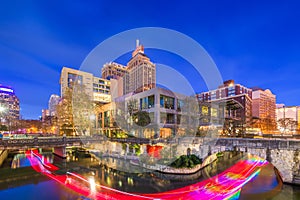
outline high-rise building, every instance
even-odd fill
[[[61,97],[55,94],[52,94],[50,97],[49,102],[48,100],[48,105],[49,115],[51,116],[55,116],[56,114],[56,107],[58,104],[61,98],[59,98]]]
[[[102,78],[107,79],[111,81],[111,92],[112,98],[114,98],[120,96],[127,93],[129,90],[129,73],[126,66],[114,62],[110,62],[103,65],[102,72]]]
[[[276,96],[268,89],[264,90],[260,88],[252,88],[252,115],[260,120],[260,123],[262,131],[265,132],[271,131],[276,129]]]
[[[118,79],[124,76],[127,71],[126,66],[113,62],[109,62],[109,63],[104,64],[102,70],[102,78],[105,79],[109,79],[107,80],[114,79]]]
[[[61,74],[60,80],[61,90],[61,96],[63,96],[66,90],[66,88],[72,88],[74,84],[78,84],[79,85],[84,86],[85,93],[89,96],[92,101],[100,103],[107,103],[111,101],[110,90],[110,82],[109,80],[93,76],[93,74],[86,72],[65,67],[63,67]]]
[[[126,93],[125,94],[132,92],[139,93],[137,92],[142,92],[156,87],[156,67],[144,53],[144,46],[139,44],[139,40],[137,40],[136,48],[133,52],[132,54],[132,58],[130,60],[127,64],[127,69],[129,73],[129,90],[124,92]]]
[[[50,115],[49,109],[42,109],[42,114],[41,118],[42,122],[46,121],[47,117],[51,116]]]
[[[8,128],[11,128],[16,125],[20,117],[20,111],[19,100],[17,96],[15,94],[14,90],[10,87],[2,85],[0,85],[0,114],[1,124],[8,126]]]
[[[200,124],[207,125],[214,124],[219,125],[223,125],[219,123],[224,123],[225,131],[230,131],[229,135],[230,134],[239,134],[250,124],[252,116],[252,90],[246,87],[239,84],[235,84],[233,80],[226,81],[216,89],[206,92],[201,93],[196,95],[200,104],[200,114],[201,118],[200,120]]]
[[[156,67],[144,53],[144,46],[139,44],[139,42],[137,39],[136,49],[132,52],[132,57],[126,66],[113,62],[107,63],[103,65],[102,72],[102,78],[111,80],[113,89],[112,94],[113,98],[120,96],[125,95],[132,92],[137,93],[152,89],[156,87]]]

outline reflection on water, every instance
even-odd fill
[[[56,173],[65,173],[68,171],[75,172],[87,177],[93,176],[96,182],[102,185],[112,187],[119,190],[138,193],[152,193],[165,191],[178,188],[198,182],[212,177],[228,168],[244,157],[243,153],[225,152],[223,156],[213,163],[204,169],[190,175],[176,175],[159,173],[146,170],[142,173],[138,167],[132,165],[128,162],[121,159],[111,158],[105,158],[100,161],[92,157],[81,151],[73,150],[68,153],[68,159],[61,159],[49,153],[43,153],[45,159],[62,169]],[[60,199],[84,199],[80,195],[75,193],[53,181],[41,176],[32,177],[22,184],[19,180],[18,183],[10,182],[10,187],[2,187],[8,182],[2,182],[0,176],[0,188],[4,188],[0,192],[1,199],[41,199],[45,200]],[[295,186],[282,185],[272,165],[269,164],[261,168],[261,173],[253,180],[244,186],[241,192],[240,199],[271,199],[275,200],[286,199],[300,199],[300,188]],[[11,162],[11,167],[15,169],[19,167],[29,168],[30,164],[23,154],[15,154]],[[126,173],[122,170],[126,169],[132,173]],[[39,191],[47,191],[48,195],[44,195],[45,193]]]
[[[20,154],[16,154],[13,158],[12,162],[11,163],[11,168],[13,169],[25,167],[29,167],[31,166],[29,161],[26,157],[24,153]],[[46,152],[48,153],[43,153],[43,159],[48,162],[51,163],[53,163],[53,159],[54,157],[52,153],[50,152]]]
[[[74,192],[63,187],[63,186],[56,182],[52,180],[48,181],[43,181],[33,184],[29,184],[5,190],[0,190],[0,193],[1,199],[18,200],[22,199],[27,200],[52,200],[61,199],[70,200],[83,199],[80,195]]]

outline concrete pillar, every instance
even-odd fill
[[[211,146],[208,146],[208,155],[209,157],[212,153],[211,150]]]
[[[129,144],[126,143],[126,150],[125,154],[127,155],[129,152]]]
[[[266,160],[271,163],[272,161],[271,155],[271,151],[268,147],[266,150]]]
[[[53,154],[54,154],[60,157],[65,159],[67,156],[66,152],[66,148],[64,147],[54,147],[54,149]]]

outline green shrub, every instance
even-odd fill
[[[193,154],[194,155],[186,156],[188,155],[183,155],[181,156],[170,164],[169,166],[176,168],[191,168],[196,167],[194,166],[202,163],[202,160],[197,157],[197,156]]]

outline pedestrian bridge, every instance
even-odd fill
[[[228,150],[233,150],[245,152],[258,156],[269,161],[277,168],[281,175],[284,182],[300,184],[300,139],[295,139],[261,138],[257,139],[253,138],[219,138],[212,140],[205,138],[201,138],[195,137],[175,139],[170,140],[160,139],[156,140],[136,138],[125,138],[121,139],[102,137],[93,137],[88,136],[84,137],[44,137],[0,140],[0,150],[7,149],[26,149],[34,147],[55,147],[55,154],[65,157],[65,147],[70,146],[80,146],[90,144],[95,144],[105,142],[112,143],[135,143],[149,145],[147,144],[154,145],[159,143],[172,144],[177,144],[181,146],[181,151],[179,154],[185,154],[187,149],[190,148],[192,152],[202,158],[205,158],[207,155]]]

